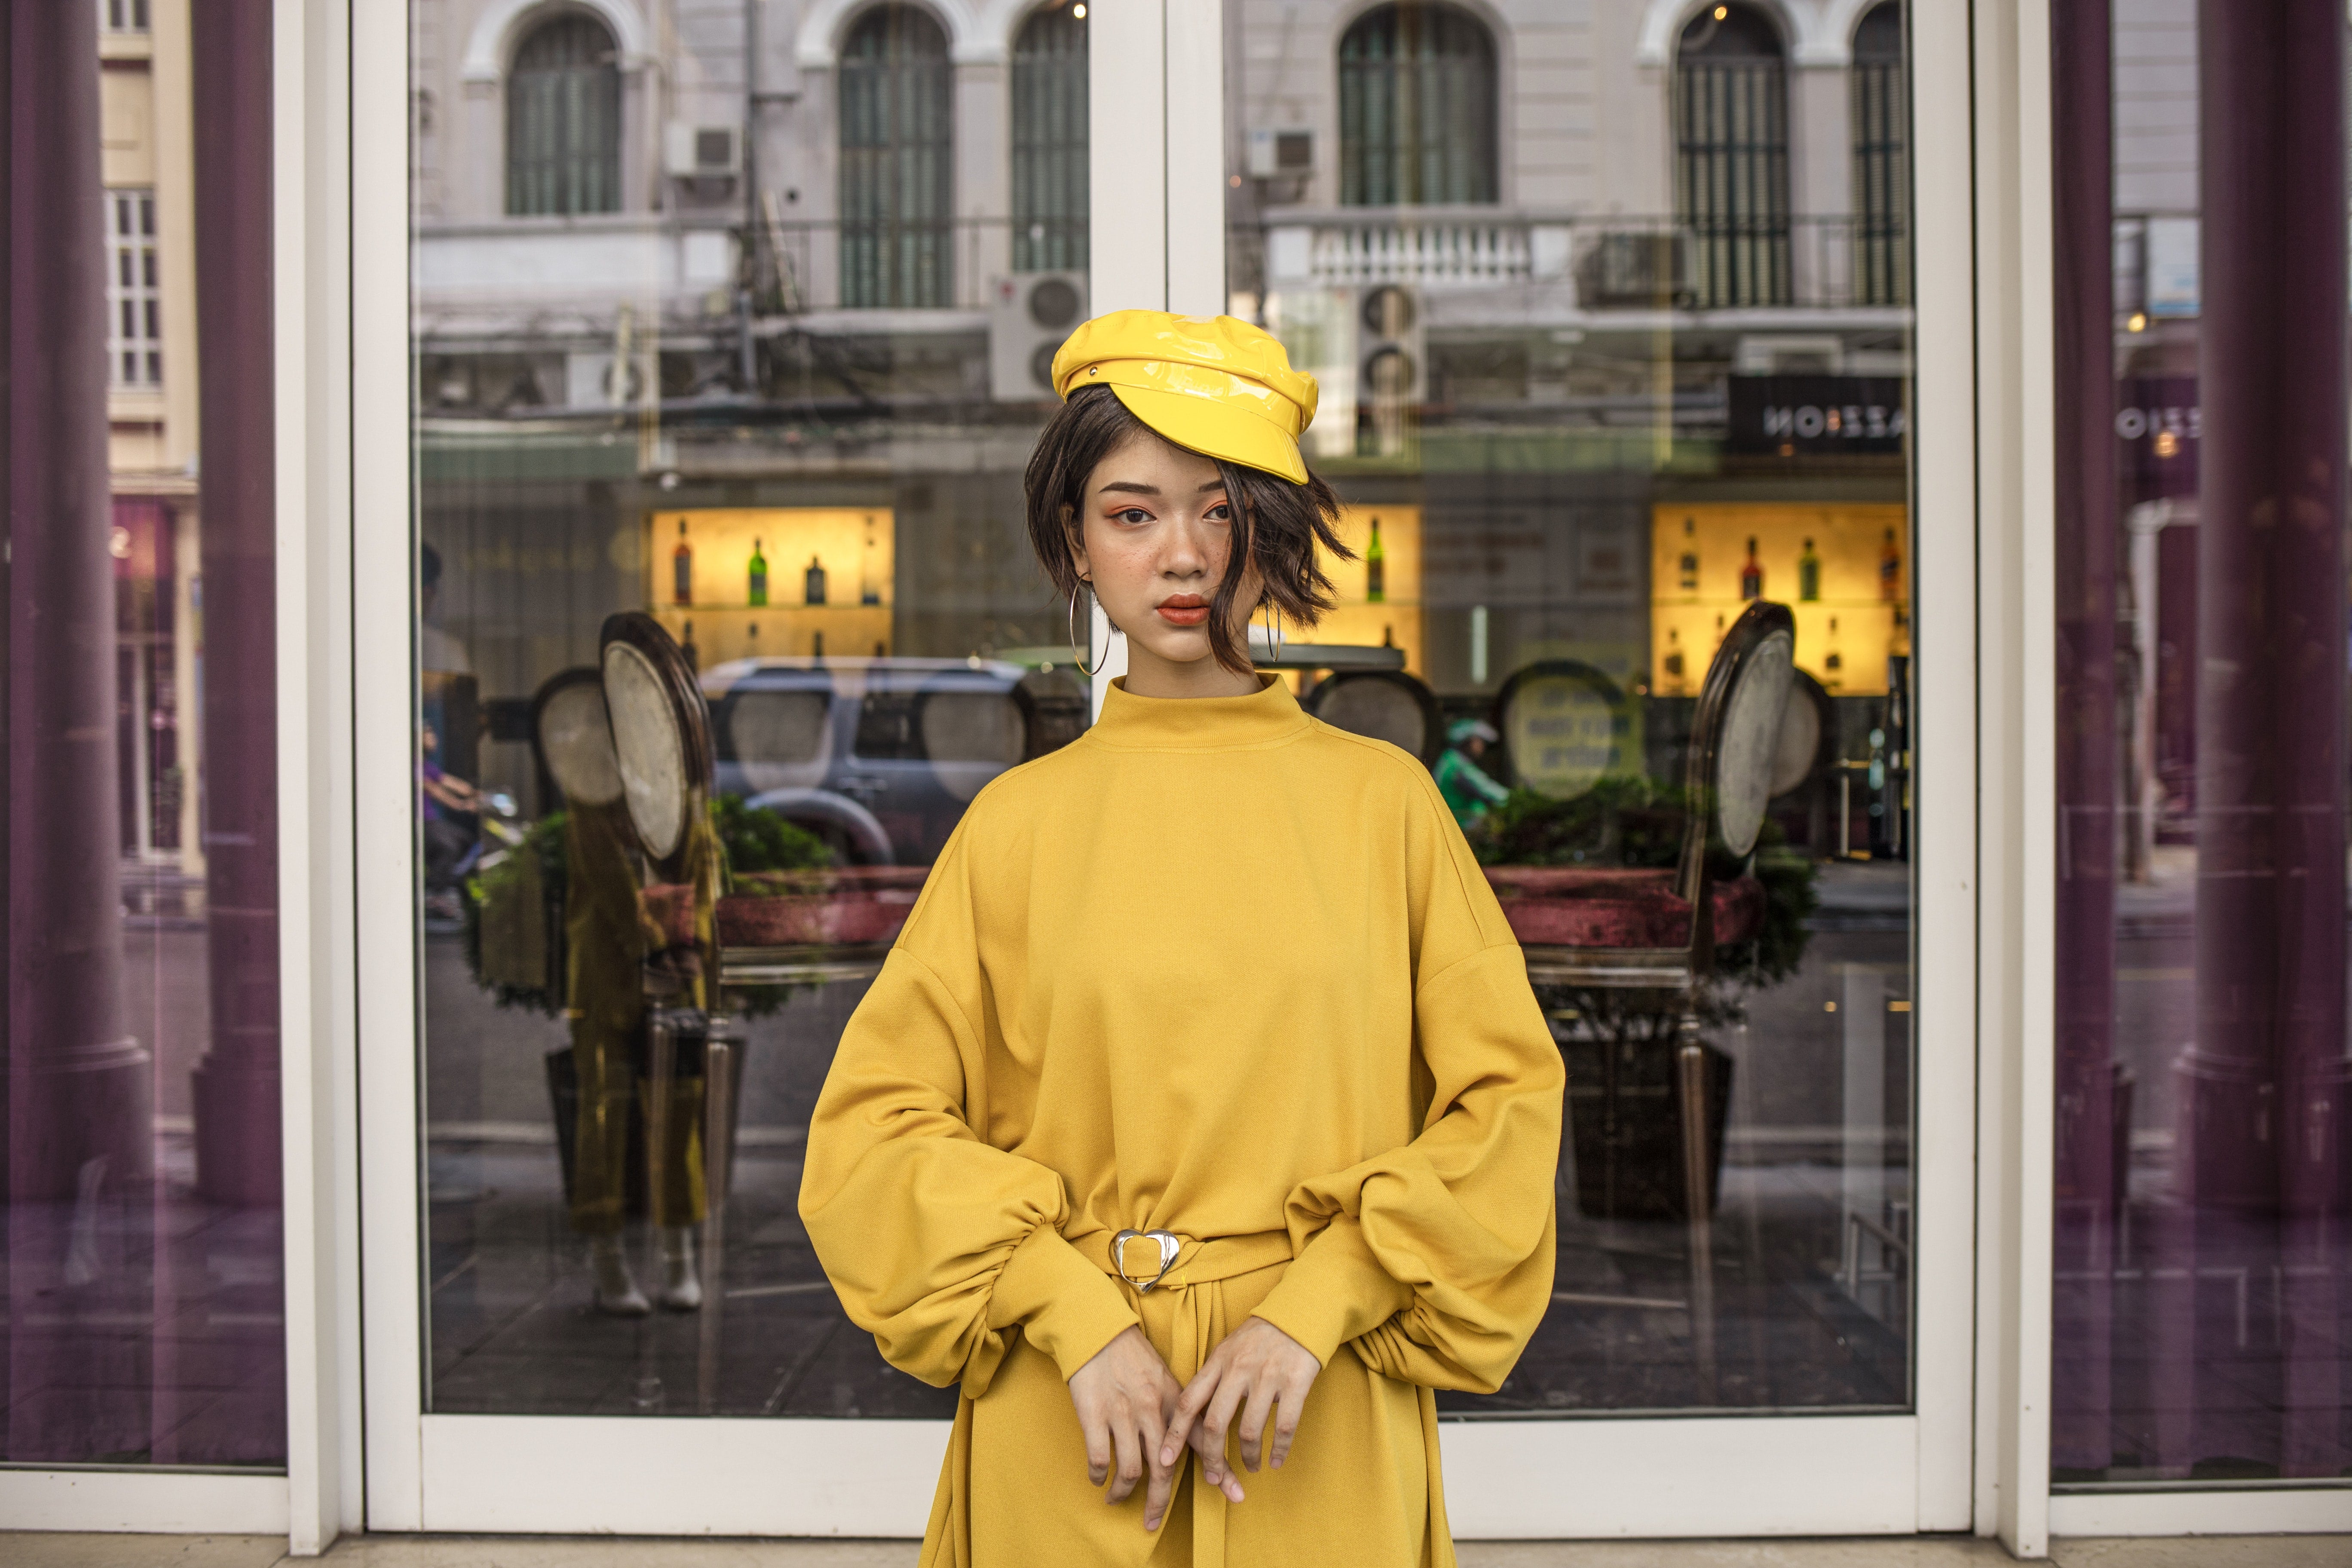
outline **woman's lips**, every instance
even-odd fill
[[[1158,605],[1155,612],[1171,626],[1189,626],[1200,625],[1207,619],[1211,607],[1208,602],[1195,595],[1178,595]]]

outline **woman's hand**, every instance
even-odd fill
[[[1203,1478],[1236,1504],[1243,1500],[1243,1490],[1225,1460],[1225,1431],[1238,1409],[1241,1415],[1238,1435],[1244,1466],[1254,1473],[1260,1468],[1260,1447],[1270,1413],[1276,1415],[1268,1458],[1274,1468],[1282,1467],[1295,1441],[1304,1403],[1321,1365],[1311,1352],[1267,1321],[1253,1316],[1216,1346],[1181,1396],[1158,1459],[1171,1468],[1187,1436],[1201,1460]]]
[[[1172,1491],[1175,1458],[1161,1458],[1165,1447],[1181,1452],[1183,1429],[1169,1424],[1182,1390],[1139,1327],[1125,1329],[1069,1378],[1067,1386],[1083,1431],[1090,1486],[1111,1480],[1107,1501],[1115,1505],[1126,1500],[1149,1468],[1144,1529],[1157,1530]]]

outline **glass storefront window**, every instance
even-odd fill
[[[2352,1478],[2352,1289],[2346,1276],[2352,1089],[2346,1000],[2347,466],[2344,19],[2340,6],[2179,8],[2122,3],[2053,8],[2059,300],[2056,1084],[2052,1479],[2057,1489],[2298,1483]]]
[[[1864,7],[1829,68],[1795,69],[1780,9],[1741,3],[1700,10],[1672,37],[1663,70],[1640,58],[1639,7],[1601,6],[1576,30],[1495,22],[1489,10],[1428,0],[1352,8],[1227,0],[1240,115],[1228,205],[1231,310],[1276,331],[1323,388],[1307,456],[1345,500],[1355,562],[1333,563],[1342,606],[1287,657],[1306,703],[1328,721],[1399,742],[1429,761],[1513,920],[1570,1072],[1554,1305],[1515,1373],[1496,1396],[1438,1395],[1454,1417],[1694,1410],[1902,1411],[1913,1401],[1911,523],[1908,94],[1902,6]],[[1714,705],[1738,708],[1774,625],[1792,662],[1744,761],[1730,762]],[[1711,932],[1694,938],[1685,871],[1704,860]],[[1680,967],[1709,960],[1688,1036]]]
[[[247,7],[193,32],[188,0],[32,7],[11,21],[13,145],[6,584],[7,1026],[0,1133],[0,1464],[279,1468],[287,1461],[280,1132],[274,483],[268,33]]]
[[[680,13],[643,56],[620,47],[600,7],[521,10],[483,47],[498,79],[471,78],[453,47],[477,17],[455,0],[413,5],[416,637],[430,1412],[944,1417],[956,1397],[893,1372],[841,1313],[795,1215],[802,1139],[836,1038],[965,805],[996,773],[1076,737],[1092,711],[1069,645],[1070,616],[1031,559],[1021,474],[1053,398],[1044,369],[1087,308],[1087,44],[1082,5],[1039,5],[993,63],[960,61],[930,8],[878,3],[845,18],[829,68],[802,70],[782,21],[747,37],[741,11]],[[689,669],[714,762],[707,799],[670,805],[709,820],[667,865],[623,805],[601,668],[610,618],[635,612],[635,645]],[[714,938],[723,983],[711,994],[698,937]],[[709,1037],[677,1005],[717,1002]]]

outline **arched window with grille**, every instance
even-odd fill
[[[1431,0],[1402,0],[1369,10],[1346,30],[1339,50],[1340,121],[1339,200],[1349,205],[1484,204],[1498,200],[1496,47],[1487,29],[1465,10]]]
[[[599,21],[579,13],[563,13],[535,26],[517,47],[507,86],[507,213],[517,216],[616,212],[620,207],[619,77],[614,39]]]
[[[1703,308],[1788,304],[1791,297],[1787,89],[1782,42],[1772,22],[1753,5],[1734,4],[1705,9],[1685,26],[1677,44],[1673,95],[1676,215],[1696,249],[1693,271],[1697,303]]]
[[[952,301],[951,79],[947,40],[938,22],[915,5],[886,3],[865,13],[852,27],[841,52],[838,68],[842,302],[850,307],[944,307]]]
[[[1079,269],[1087,266],[1088,174],[1087,45],[1084,21],[1071,14],[1070,0],[1034,13],[1020,31],[1013,50],[1011,113],[1013,265],[1016,271]]]
[[[1902,5],[1890,0],[1865,14],[1853,37],[1851,103],[1854,166],[1854,268],[1857,302],[1873,305],[1906,305],[1910,299],[1909,215],[1911,203],[1908,79]]]

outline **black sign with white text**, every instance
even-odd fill
[[[1903,378],[1819,375],[1777,376],[1734,375],[1728,378],[1728,451],[1787,456],[1836,453],[1901,454],[1906,426]]]

